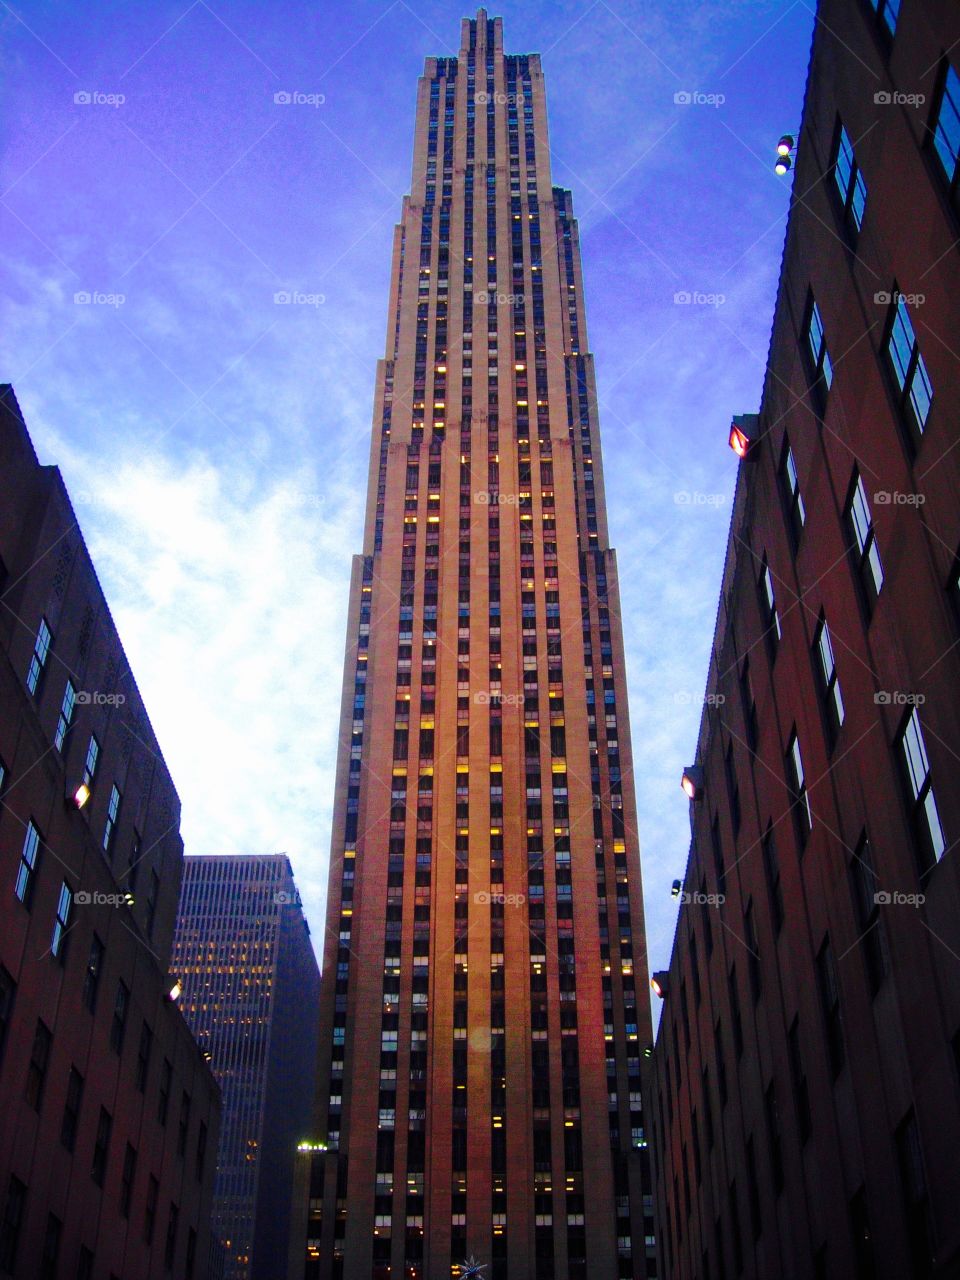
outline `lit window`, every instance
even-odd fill
[[[866,199],[866,186],[860,169],[856,161],[851,141],[842,123],[838,130],[833,163],[834,180],[843,206],[844,217],[858,233],[862,225]]]
[[[76,699],[76,692],[72,682],[68,679],[66,683],[55,735],[54,743],[57,750],[62,751],[67,733],[71,725]]]
[[[812,813],[802,761],[798,737],[795,729],[789,743],[787,755],[787,765],[789,784],[794,800],[793,808],[802,844],[813,825]]]
[[[117,824],[121,799],[121,794],[115,783],[111,789],[107,815],[102,843],[103,851],[109,855],[111,851],[115,829]]]
[[[781,477],[789,518],[790,530],[796,545],[805,524],[805,509],[801,493],[795,458],[789,442],[785,440],[781,468]]]
[[[821,614],[815,640],[815,646],[830,729],[831,742],[835,740],[844,719],[844,708],[836,668],[830,633],[823,614]]]
[[[943,84],[933,126],[933,145],[951,187],[956,183],[960,158],[960,78],[951,64],[947,63]]]
[[[872,8],[876,12],[886,31],[892,37],[895,33],[898,19],[901,0],[869,0]]]
[[[65,940],[69,925],[69,919],[72,903],[72,891],[65,880],[61,885],[56,912],[51,948],[51,953],[54,957],[63,958],[65,951]]]
[[[52,636],[49,627],[45,618],[41,618],[27,675],[27,688],[32,695],[36,693],[47,661],[52,640]]]
[[[813,383],[821,395],[825,395],[832,385],[833,371],[825,339],[824,327],[817,303],[811,298],[809,307],[805,333],[809,359],[813,377]]]
[[[907,305],[903,296],[894,288],[894,307],[885,349],[891,370],[900,393],[900,407],[920,435],[924,431],[933,398],[933,389],[917,341]]]
[[[99,743],[95,735],[91,735],[88,746],[85,763],[84,776],[84,782],[90,787],[95,777],[98,764],[100,749]]]
[[[900,734],[900,744],[910,796],[913,802],[914,821],[927,856],[939,861],[945,850],[946,845],[931,780],[931,772],[917,709],[914,705]]]
[[[853,532],[858,553],[858,568],[871,608],[882,587],[884,579],[881,561],[877,546],[872,516],[861,476],[856,470],[847,509],[847,518]]]
[[[31,900],[39,853],[40,833],[31,819],[28,822],[15,884],[15,892],[18,899],[29,908]]]

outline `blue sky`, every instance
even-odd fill
[[[42,461],[60,464],[183,805],[183,835],[190,854],[289,852],[318,948],[321,944],[350,555],[360,550],[375,363],[383,353],[392,231],[409,184],[416,85],[425,55],[455,55],[463,7],[448,3],[246,3],[33,3],[0,6],[6,65],[0,96],[0,379],[13,382]],[[503,16],[507,51],[544,55],[555,183],[571,188],[581,227],[590,345],[596,355],[611,536],[620,567],[651,968],[667,962],[677,913],[668,886],[684,869],[690,828],[678,776],[695,747],[735,475],[726,437],[731,414],[758,409],[789,197],[788,181],[772,173],[777,138],[798,128],[813,21],[813,0],[591,0],[509,3],[489,10]],[[315,295],[313,304],[276,306],[279,290]],[[313,100],[275,104],[278,91]]]

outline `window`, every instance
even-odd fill
[[[183,1091],[182,1095],[179,1121],[177,1150],[179,1156],[185,1155],[187,1143],[191,1106],[191,1098],[187,1092]]]
[[[173,1267],[175,1255],[178,1217],[179,1210],[177,1205],[171,1202],[169,1210],[164,1253],[164,1265],[168,1270]]]
[[[928,866],[942,858],[946,845],[931,780],[931,773],[917,708],[912,707],[900,734],[900,747],[909,796],[912,801],[914,827],[922,849],[924,859]]]
[[[41,1107],[43,1093],[46,1077],[52,1040],[52,1034],[42,1019],[37,1020],[26,1082],[26,1099],[29,1106],[39,1112]]]
[[[787,513],[788,526],[794,548],[798,545],[805,521],[805,510],[800,488],[795,458],[789,442],[785,439],[782,457],[780,476]]]
[[[860,471],[855,470],[846,512],[857,550],[857,567],[869,608],[873,607],[883,585],[884,577],[873,524],[872,516]]]
[[[16,991],[16,985],[12,976],[4,966],[0,965],[0,1063],[2,1063],[3,1053],[12,1016]]]
[[[59,893],[52,939],[50,951],[53,956],[63,962],[66,951],[66,938],[69,926],[69,920],[73,897],[72,891],[65,880],[61,885]]]
[[[917,341],[906,301],[894,286],[893,305],[888,333],[884,348],[899,395],[899,408],[904,419],[917,435],[923,435],[933,398],[932,386]]]
[[[801,1145],[805,1144],[812,1131],[812,1120],[807,1079],[803,1063],[800,1038],[799,1015],[793,1021],[788,1034],[788,1046],[792,1087],[797,1113],[798,1129]]]
[[[40,1261],[39,1280],[56,1280],[57,1267],[62,1231],[62,1222],[53,1214],[49,1212]]]
[[[104,944],[95,932],[92,937],[84,981],[83,996],[83,1004],[91,1014],[95,1012],[99,983],[103,967],[104,951]]]
[[[822,403],[831,387],[833,375],[832,365],[827,348],[823,323],[816,301],[811,297],[808,307],[807,318],[804,335],[812,385],[815,393]]]
[[[202,1180],[204,1171],[207,1146],[207,1126],[205,1122],[201,1122],[198,1131],[195,1168],[197,1181]]]
[[[944,66],[943,85],[937,103],[932,128],[934,149],[951,189],[956,189],[960,156],[960,77],[948,61]]]
[[[121,1181],[120,1208],[121,1214],[125,1219],[129,1218],[137,1161],[137,1152],[128,1141],[125,1150]]]
[[[83,780],[90,787],[95,779],[100,753],[100,745],[95,735],[91,734],[88,745],[85,763],[84,776]]]
[[[788,784],[794,800],[793,810],[801,845],[805,843],[807,836],[812,828],[812,811],[806,784],[798,737],[795,729],[791,736],[787,753],[787,768]]]
[[[145,1204],[143,1238],[148,1245],[152,1243],[154,1234],[159,1191],[159,1185],[157,1179],[150,1174],[148,1185],[148,1189]]]
[[[748,967],[750,980],[751,992],[755,1003],[759,1000],[762,988],[762,975],[760,963],[760,947],[752,899],[747,904],[744,914],[744,939],[748,952]]]
[[[771,1080],[764,1094],[764,1108],[774,1189],[778,1193],[784,1188],[784,1171],[782,1129],[775,1081]]]
[[[71,724],[76,701],[76,692],[72,683],[68,678],[65,688],[57,725],[54,742],[57,751],[63,751],[66,736]]]
[[[85,1246],[81,1246],[78,1257],[78,1263],[76,1275],[76,1280],[92,1280],[93,1274],[94,1256],[91,1250]]]
[[[104,1183],[112,1126],[112,1116],[101,1105],[98,1123],[91,1172],[91,1176],[96,1185],[102,1187]]]
[[[37,695],[43,673],[47,662],[52,641],[52,636],[46,619],[42,617],[39,626],[28,670],[26,681],[28,691],[32,694]]]
[[[148,936],[152,939],[154,931],[159,890],[159,877],[155,869],[151,869],[149,886],[147,894],[146,913],[146,927]]]
[[[119,980],[117,988],[110,1034],[110,1046],[119,1054],[122,1050],[129,1004],[130,992],[123,980]]]
[[[20,1231],[23,1217],[26,1194],[26,1187],[16,1176],[11,1176],[0,1232],[0,1271],[11,1274],[15,1268]]]
[[[828,727],[828,742],[832,749],[844,720],[844,709],[829,630],[823,613],[821,612],[815,638],[814,646],[822,696],[825,708]]]
[[[160,1125],[165,1127],[167,1118],[172,1078],[172,1064],[168,1059],[164,1059],[159,1086],[157,1118]]]
[[[872,1280],[877,1274],[872,1242],[872,1238],[866,1200],[865,1189],[861,1186],[849,1202],[849,1218],[854,1247],[854,1255],[857,1280]]]
[[[862,225],[866,199],[866,186],[861,172],[855,158],[853,146],[845,128],[841,122],[838,126],[833,159],[833,175],[843,210],[844,221],[854,233],[858,233]]]
[[[868,838],[864,831],[861,836],[850,862],[850,880],[859,936],[862,944],[871,994],[876,994],[889,968],[889,957],[884,923],[880,915],[878,898],[880,887]]]
[[[138,1055],[136,1071],[136,1082],[138,1090],[143,1094],[146,1085],[152,1048],[153,1032],[145,1020],[142,1025],[138,1051]]]
[[[919,1131],[912,1108],[896,1131],[896,1141],[908,1238],[916,1276],[931,1275],[934,1261],[932,1222]]]
[[[761,604],[766,637],[771,651],[771,656],[775,654],[777,645],[782,636],[781,624],[776,604],[773,580],[766,556],[764,555],[759,581]]]
[[[60,1143],[71,1153],[74,1149],[84,1084],[84,1080],[75,1067],[71,1066],[69,1075],[61,1127]]]
[[[831,1071],[834,1078],[838,1075],[844,1064],[845,1052],[840,1005],[840,995],[833,954],[829,938],[825,938],[817,957],[817,976],[821,1007],[827,1035],[828,1053]]]
[[[197,1243],[197,1233],[195,1229],[191,1227],[188,1232],[185,1266],[185,1280],[192,1280],[195,1274],[195,1270]]]
[[[775,935],[779,935],[784,921],[784,907],[783,892],[772,824],[767,829],[762,841],[762,853],[772,921]]]
[[[15,884],[15,892],[18,899],[29,909],[36,877],[41,839],[40,833],[31,819],[28,821]]]
[[[115,783],[111,788],[107,815],[102,842],[102,846],[105,853],[110,856],[112,852],[113,839],[118,819],[121,800],[121,794]]]

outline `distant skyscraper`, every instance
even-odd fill
[[[170,994],[167,974],[181,874],[180,805],[57,467],[39,464],[11,387],[0,386],[0,1113],[0,1273],[5,1279],[138,1280],[161,1275],[206,1280],[220,1091]]]
[[[634,794],[616,564],[607,535],[593,362],[588,352],[579,246],[570,193],[551,185],[544,84],[538,55],[504,55],[501,19],[464,20],[459,57],[429,59],[419,85],[412,188],[395,235],[386,356],[378,370],[364,554],[356,560],[351,593],[322,992],[318,1110],[312,1137],[330,1149],[301,1160],[304,1221],[293,1236],[292,1271],[296,1276],[427,1280],[458,1274],[471,1256],[489,1280],[567,1280],[654,1275],[652,1213],[641,1097],[641,1063],[650,1028]]]
[[[693,837],[655,1054],[656,1086],[652,1100],[664,1273],[679,1280],[789,1276],[796,1280],[914,1280],[960,1276],[960,785],[960,519],[958,179],[960,175],[960,7],[937,0],[821,0],[796,159],[796,177],[760,416],[741,420],[752,440],[740,468],[692,789]]]
[[[288,1248],[291,1193],[296,1145],[309,1128],[316,1061],[316,1008],[320,975],[287,856],[187,857],[170,973],[183,984],[182,1009],[222,1088],[222,1133],[218,1155],[213,1217],[214,1235],[224,1242],[224,1280],[275,1280]]]

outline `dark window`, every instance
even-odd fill
[[[748,954],[748,968],[750,980],[751,992],[755,1003],[760,999],[762,985],[762,977],[760,964],[759,941],[753,904],[751,899],[747,904],[744,914],[744,939]]]
[[[726,1071],[723,1048],[721,1020],[717,1020],[714,1030],[714,1041],[716,1060],[718,1091],[722,1107],[727,1104],[727,1086]]]
[[[63,881],[59,892],[50,951],[51,955],[63,962],[66,954],[66,942],[73,899],[73,894],[67,882]]]
[[[773,1183],[776,1193],[780,1194],[784,1185],[784,1175],[781,1122],[775,1084],[772,1080],[765,1091],[764,1102]]]
[[[733,746],[734,741],[730,740],[725,751],[724,762],[726,783],[730,808],[731,822],[734,838],[738,836],[741,823],[741,811],[739,791],[737,780]]]
[[[71,1066],[69,1075],[61,1127],[61,1143],[69,1151],[73,1152],[75,1143],[83,1092],[84,1080],[75,1067]]]
[[[12,1273],[16,1265],[17,1250],[22,1222],[26,1195],[26,1186],[16,1176],[11,1176],[0,1232],[0,1271]]]
[[[817,957],[817,973],[821,1007],[825,1025],[829,1058],[832,1075],[836,1077],[842,1068],[845,1060],[845,1051],[841,1013],[839,987],[832,950],[828,937],[823,943]]]
[[[159,891],[159,877],[155,869],[151,869],[149,887],[147,896],[146,927],[149,938],[153,937]]]
[[[938,96],[932,123],[933,146],[951,191],[956,191],[958,175],[958,159],[960,155],[960,78],[950,63],[946,61],[942,73],[942,87]]]
[[[892,37],[896,30],[901,0],[868,0],[871,7],[877,15],[886,34]]]
[[[169,1271],[173,1266],[175,1257],[178,1217],[179,1211],[177,1205],[171,1202],[169,1210],[164,1252],[164,1265]]]
[[[728,994],[731,1011],[731,1022],[735,1052],[738,1057],[743,1053],[743,1043],[742,1022],[735,966],[728,973]]]
[[[145,1090],[152,1050],[153,1032],[145,1020],[142,1025],[138,1051],[138,1055],[136,1071],[136,1083],[139,1091],[144,1092]]]
[[[171,1088],[172,1076],[172,1064],[168,1059],[164,1059],[159,1085],[157,1117],[161,1127],[166,1125]]]
[[[129,1219],[136,1170],[137,1152],[128,1141],[125,1148],[121,1182],[120,1209],[121,1214],[125,1219]]]
[[[91,1172],[92,1179],[98,1186],[102,1187],[104,1183],[112,1128],[112,1116],[101,1106],[98,1123]]]
[[[42,617],[37,632],[26,679],[27,688],[30,693],[36,695],[41,685],[41,678],[45,669],[52,641],[52,636],[46,619]]]
[[[752,686],[749,657],[745,657],[740,672],[739,679],[744,717],[746,741],[751,752],[756,752],[758,738],[758,720],[756,704]]]
[[[130,990],[123,981],[119,980],[115,998],[115,1002],[110,1033],[110,1043],[113,1050],[119,1054],[122,1050],[125,1034],[126,1023],[129,1010]]]
[[[12,976],[4,966],[0,965],[0,1063],[2,1060],[9,1026],[11,1021],[16,991],[16,985]]]
[[[56,1280],[57,1268],[62,1230],[62,1221],[50,1212],[48,1216],[41,1257],[39,1273],[40,1280]]]
[[[876,540],[872,516],[865,489],[859,471],[855,469],[846,511],[847,520],[853,536],[859,577],[865,594],[868,607],[871,611],[882,587],[884,576]]]
[[[31,819],[27,824],[15,885],[15,892],[18,899],[29,909],[31,903],[38,865],[41,840],[40,833]]]
[[[861,230],[867,194],[865,182],[855,156],[852,142],[842,123],[838,123],[832,161],[833,175],[841,206],[845,225],[854,236]]]
[[[185,1280],[193,1280],[195,1273],[195,1269],[197,1242],[197,1233],[195,1229],[191,1227],[188,1232],[185,1265]]]
[[[945,850],[946,844],[932,785],[931,772],[917,708],[913,705],[899,735],[902,770],[912,811],[911,815],[923,862],[928,867],[939,861]]]
[[[779,864],[772,824],[770,824],[763,838],[762,849],[764,868],[770,905],[771,917],[775,935],[779,935],[784,921],[784,903]]]
[[[198,1132],[196,1152],[196,1176],[198,1180],[202,1180],[204,1171],[207,1145],[207,1126],[205,1122],[201,1122],[199,1126]]]
[[[933,389],[918,344],[906,300],[895,285],[892,296],[892,306],[884,349],[898,396],[900,412],[915,439],[924,433],[933,397]]]
[[[52,1041],[52,1034],[42,1019],[37,1020],[26,1082],[26,1099],[29,1106],[40,1112]]]
[[[849,1218],[854,1247],[855,1271],[855,1280],[874,1280],[877,1274],[865,1191],[862,1186],[849,1202]]]
[[[753,1239],[758,1240],[762,1232],[762,1217],[753,1136],[747,1140],[746,1149],[748,1192],[751,1224]]]
[[[76,1280],[92,1280],[93,1275],[94,1255],[92,1251],[85,1246],[81,1246],[78,1257],[78,1262],[76,1274]]]
[[[863,950],[871,993],[876,994],[889,968],[889,956],[885,928],[879,909],[882,898],[882,892],[874,865],[869,841],[864,831],[861,836],[850,863],[850,878],[858,931]]]
[[[92,937],[84,980],[83,997],[83,1003],[91,1014],[95,1011],[99,984],[103,968],[104,952],[104,945],[95,932]]]
[[[178,1130],[177,1152],[179,1156],[184,1156],[186,1151],[191,1107],[191,1097],[185,1090],[182,1094]]]
[[[788,1045],[792,1087],[797,1111],[798,1129],[801,1145],[805,1144],[812,1130],[812,1118],[810,1109],[808,1084],[802,1058],[799,1024],[799,1016],[795,1017],[788,1034]]]
[[[924,1277],[932,1274],[934,1258],[934,1236],[919,1131],[912,1108],[896,1131],[896,1142],[902,1189],[905,1220],[915,1276]]]
[[[148,1189],[145,1204],[143,1236],[144,1240],[148,1245],[152,1243],[154,1235],[159,1191],[159,1185],[157,1179],[151,1174],[148,1183]]]

